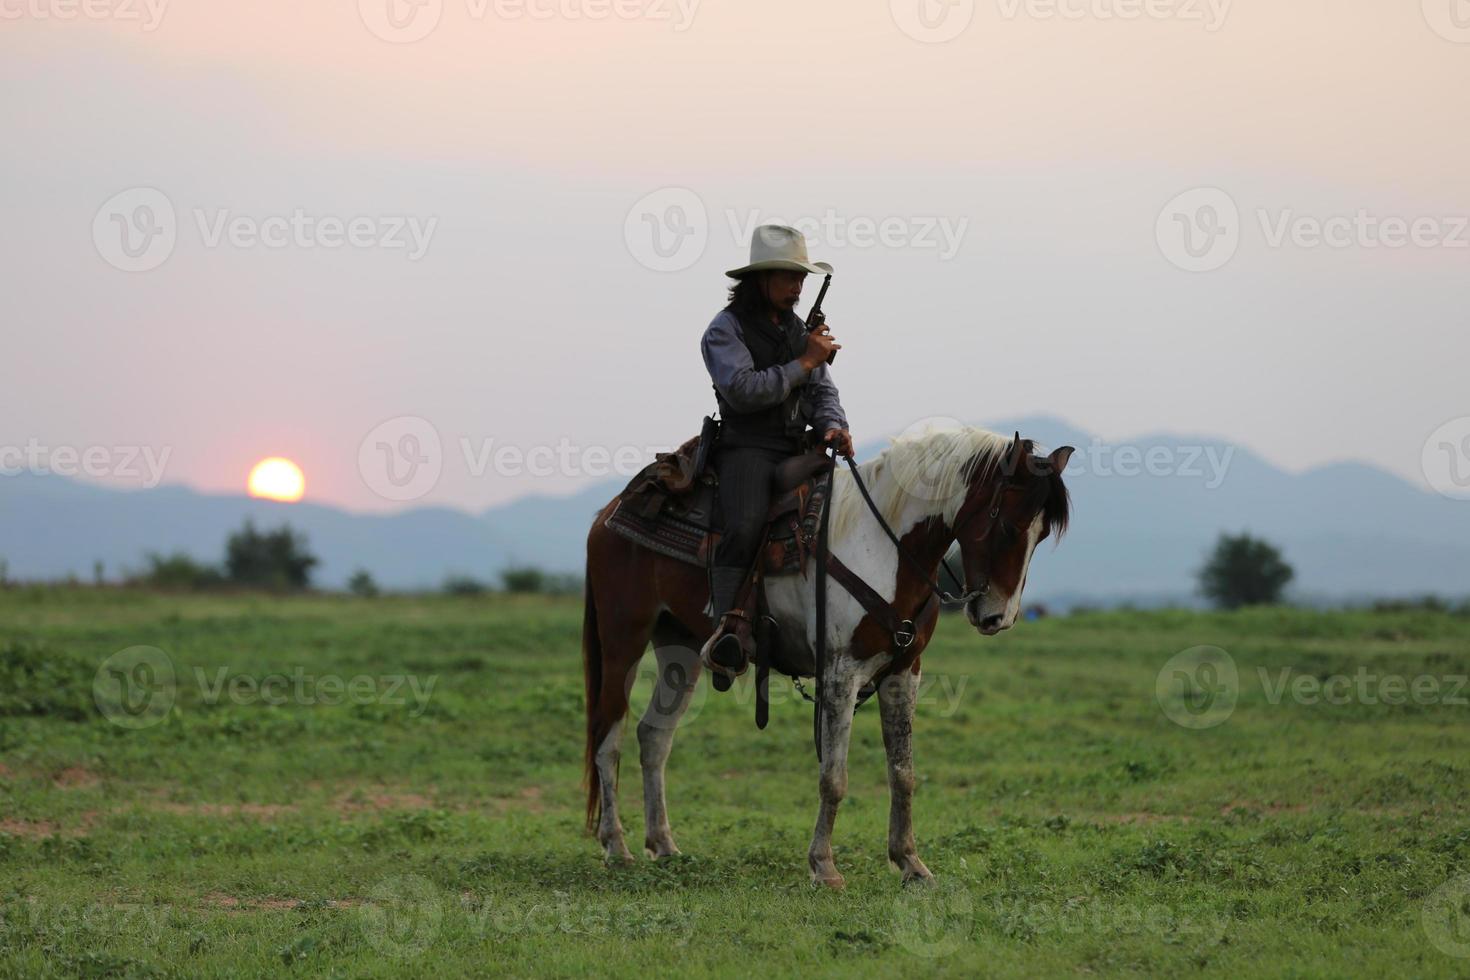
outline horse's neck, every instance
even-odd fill
[[[898,557],[898,576],[900,582],[917,575],[920,569],[930,581],[935,581],[941,560],[954,541],[954,531],[944,519],[945,501],[930,501],[917,496],[907,496],[895,521],[889,523],[911,561]],[[881,548],[893,551],[893,544],[876,524],[876,519],[864,502],[859,500]],[[858,489],[849,480],[847,491],[857,496]]]

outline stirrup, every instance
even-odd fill
[[[749,630],[750,617],[740,610],[732,610],[724,614],[713,636],[706,642],[700,654],[702,664],[715,676],[728,681],[740,676],[748,670],[750,659],[749,643],[741,635],[740,620],[746,624],[744,629]],[[739,665],[716,660],[716,652],[726,657],[732,644],[739,657]]]

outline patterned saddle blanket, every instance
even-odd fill
[[[701,567],[707,566],[721,532],[716,496],[719,484],[711,466],[700,473],[694,472],[698,441],[695,437],[671,453],[662,453],[629,482],[605,524],[614,531],[652,551]],[[805,571],[808,557],[814,550],[822,512],[827,504],[829,463],[817,451],[795,458],[777,475],[767,519],[769,527],[763,558],[764,575],[778,575]]]

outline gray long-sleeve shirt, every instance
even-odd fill
[[[848,429],[848,423],[828,367],[825,362],[809,373],[796,359],[758,371],[744,340],[738,317],[728,310],[722,310],[706,329],[701,342],[702,354],[713,383],[731,408],[739,412],[752,412],[781,404],[795,386],[806,385],[802,400],[810,402],[811,424],[821,434],[833,428]],[[802,330],[800,323],[793,314],[787,325],[789,329]]]

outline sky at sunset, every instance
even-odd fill
[[[833,372],[859,444],[935,415],[976,423],[1044,413],[1113,441],[1163,431],[1228,440],[1292,471],[1344,460],[1366,461],[1426,487],[1435,435],[1470,415],[1470,5],[1461,0],[989,0],[420,0],[229,3],[205,0],[0,0],[0,267],[4,285],[0,445],[166,452],[162,483],[240,493],[253,463],[284,456],[305,470],[307,499],[368,511],[429,504],[477,509],[531,493],[567,493],[694,434],[714,402],[697,346],[756,223],[778,219],[810,231],[812,255],[837,267],[826,310],[844,349]],[[430,461],[433,480],[399,481],[394,454]],[[137,486],[127,472],[104,472],[101,482]]]

